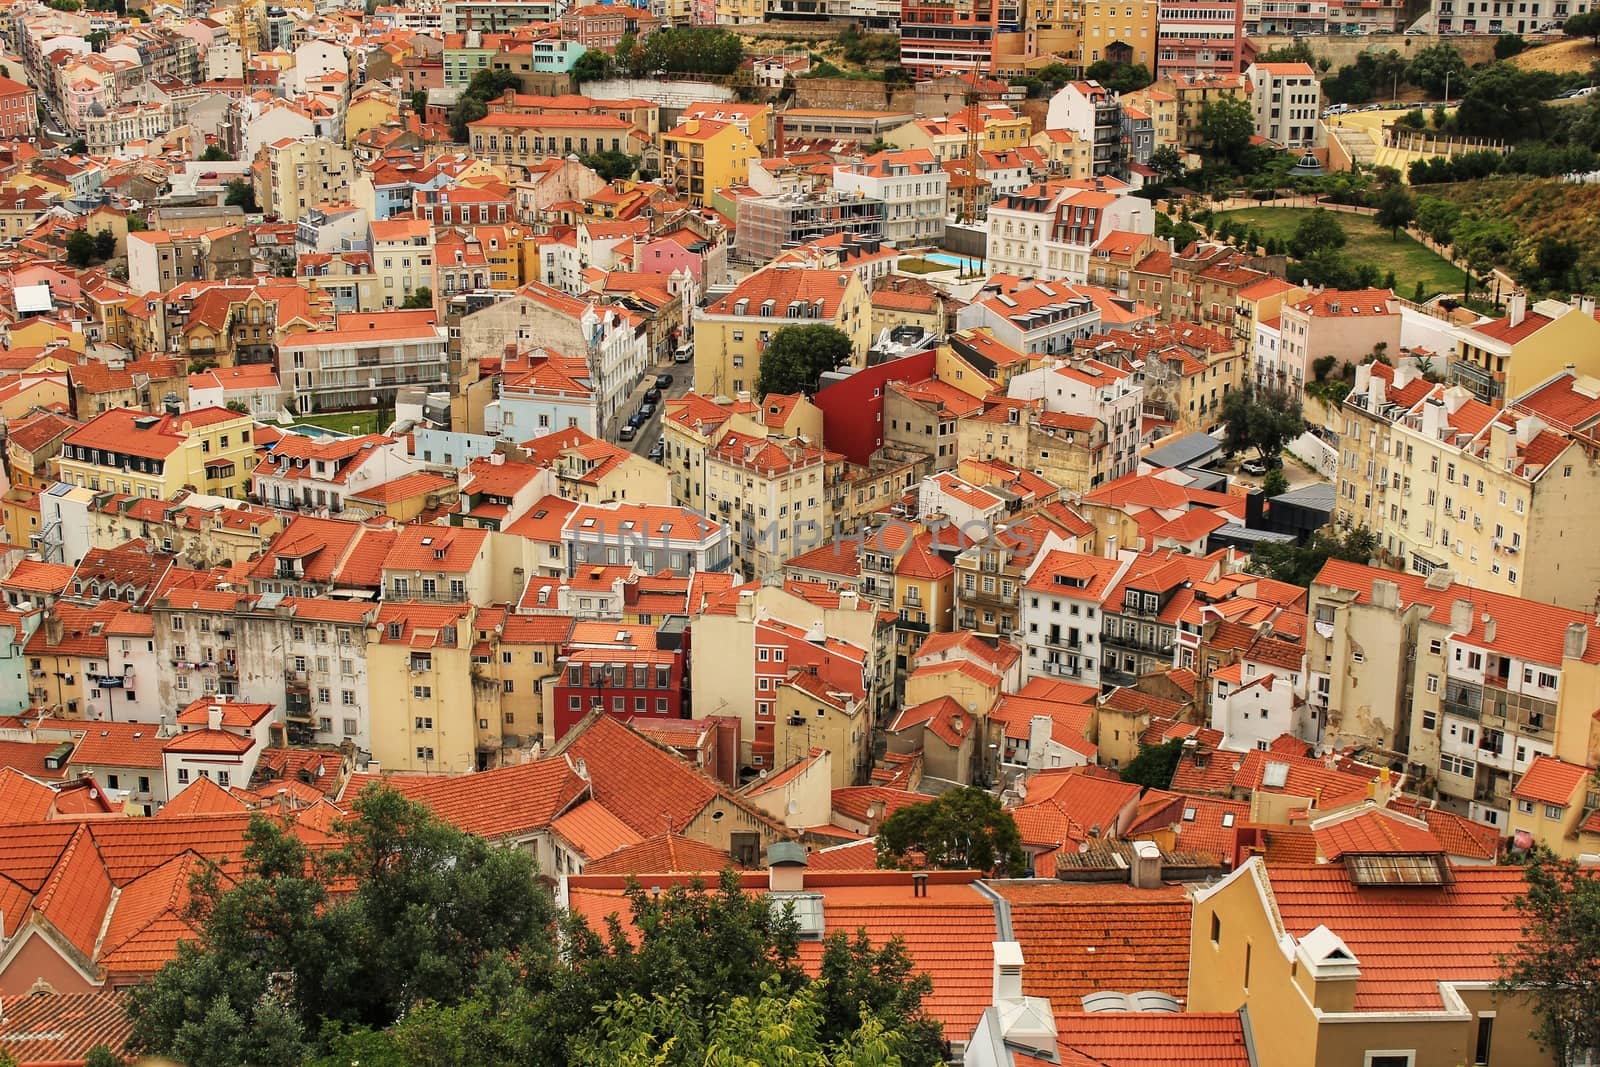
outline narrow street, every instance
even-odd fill
[[[681,397],[690,391],[692,385],[693,363],[676,364],[669,359],[655,363],[629,394],[627,400],[606,433],[606,439],[640,456],[646,456],[661,436],[662,407],[665,399]],[[662,391],[662,400],[657,402],[655,413],[640,426],[636,435],[632,441],[620,440],[619,433],[627,421],[643,402],[646,392],[655,386],[656,377],[661,374],[673,375],[673,383]]]

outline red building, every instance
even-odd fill
[[[16,139],[34,136],[38,130],[37,111],[37,94],[33,88],[9,78],[0,77],[0,138]]]
[[[606,3],[586,5],[569,10],[561,16],[559,24],[562,39],[575,41],[587,48],[613,52],[623,36],[631,35],[640,40],[661,28],[661,20],[648,12],[627,5]]]
[[[901,65],[916,77],[928,77],[990,68],[993,64],[994,39],[997,33],[1016,33],[1020,27],[1020,0],[902,0],[900,24],[901,40]]]
[[[681,650],[661,650],[654,647],[653,634],[646,633],[652,647],[614,645],[607,647],[567,647],[558,681],[550,691],[554,694],[550,708],[555,740],[559,740],[568,730],[593,710],[602,709],[609,715],[625,721],[631,719],[642,727],[650,719],[682,720],[690,715],[684,683],[685,658]]]
[[[824,413],[824,437],[830,450],[842,453],[852,464],[867,465],[873,453],[883,446],[884,436],[883,426],[884,392],[888,382],[921,380],[934,374],[935,354],[931,351],[900,358],[855,372],[841,381],[828,385],[813,396],[813,401]]]

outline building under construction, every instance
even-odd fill
[[[886,212],[883,200],[833,192],[815,193],[792,192],[743,199],[739,202],[735,252],[741,260],[766,263],[783,251],[807,242],[841,233],[867,238],[882,238]]]

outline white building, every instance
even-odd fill
[[[1101,637],[1105,600],[1115,589],[1132,562],[1132,557],[1113,559],[1065,551],[1051,551],[1038,556],[1026,574],[1021,603],[1021,625],[1024,648],[1024,675],[1029,678],[1047,676],[1085,685],[1100,686]]]
[[[283,340],[278,347],[278,374],[291,408],[296,413],[393,405],[396,393],[407,384],[437,388],[448,381],[447,333],[432,310],[404,310],[373,313],[338,313],[334,329],[305,333]]]
[[[1320,84],[1311,66],[1305,63],[1257,63],[1246,71],[1256,135],[1287,148],[1304,148],[1317,143],[1321,109]]]
[[[215,696],[196,700],[178,714],[177,722],[180,732],[163,745],[163,768],[167,794],[170,798],[199,778],[209,778],[222,788],[247,787],[262,752],[269,744],[276,719],[273,705],[262,703],[242,703]]]
[[[346,496],[357,496],[373,488],[422,469],[423,465],[412,458],[402,441],[377,434],[317,439],[296,433],[285,433],[268,449],[252,473],[252,492],[259,501],[270,506],[333,514],[342,513]]]
[[[1150,202],[1132,195],[1131,187],[1113,177],[1071,180],[1029,186],[1006,196],[997,195],[989,209],[987,252],[991,273],[1009,273],[1044,281],[1065,280],[1078,285],[1086,282],[1095,246],[1113,231],[1141,234],[1154,233],[1154,214]]]
[[[730,528],[691,510],[669,505],[647,505],[614,501],[606,503],[580,505],[567,517],[562,534],[569,577],[584,565],[621,565],[634,564],[651,573],[667,568],[679,573],[699,571],[727,571],[731,563]]]
[[[903,249],[935,245],[943,239],[946,219],[948,175],[928,149],[883,151],[858,163],[835,167],[834,187],[840,194],[858,194],[885,202],[886,210],[883,238],[889,243]]]
[[[1089,146],[1091,153],[1091,174],[1097,177],[1126,174],[1126,161],[1123,149],[1123,114],[1117,95],[1094,81],[1078,81],[1069,83],[1051,97],[1044,128],[1051,130],[1065,130],[1072,133],[1075,139]]]
[[[1075,357],[1060,366],[1027,372],[1012,377],[1007,394],[1014,399],[1041,400],[1048,411],[1096,419],[1105,426],[1111,455],[1106,476],[1108,481],[1134,472],[1137,466],[1143,390],[1133,375],[1092,359]]]
[[[1070,354],[1074,342],[1101,332],[1101,312],[1095,301],[1066,283],[1024,283],[1011,290],[979,299],[958,311],[958,330],[986,327],[992,331],[995,340],[1019,352],[1030,354]]]

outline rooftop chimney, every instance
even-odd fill
[[[1134,887],[1140,889],[1155,889],[1161,885],[1161,852],[1159,846],[1150,841],[1138,841],[1133,843],[1134,861],[1131,873],[1131,882]]]
[[[1582,659],[1586,653],[1588,640],[1588,624],[1583,622],[1572,622],[1567,625],[1564,640],[1563,659]]]
[[[1020,1001],[1024,997],[1022,982],[1024,959],[1020,944],[1015,941],[999,941],[993,943],[993,1003],[997,1006],[1010,1002]]]
[[[1481,617],[1483,632],[1483,638],[1486,643],[1492,644],[1495,640],[1497,629],[1496,621],[1492,615],[1486,613]]]
[[[1472,620],[1473,606],[1470,600],[1459,598],[1453,601],[1451,609],[1451,631],[1458,634],[1469,632],[1472,627]]]
[[[210,703],[207,709],[207,730],[218,731],[222,729],[223,709],[221,705],[217,703]]]
[[[808,860],[805,847],[797,842],[779,841],[769,846],[767,850],[769,889],[774,892],[798,892],[804,889],[806,868]]]
[[[1509,325],[1513,327],[1520,325],[1526,316],[1527,304],[1527,298],[1524,292],[1519,291],[1511,294],[1507,303],[1507,309]]]

